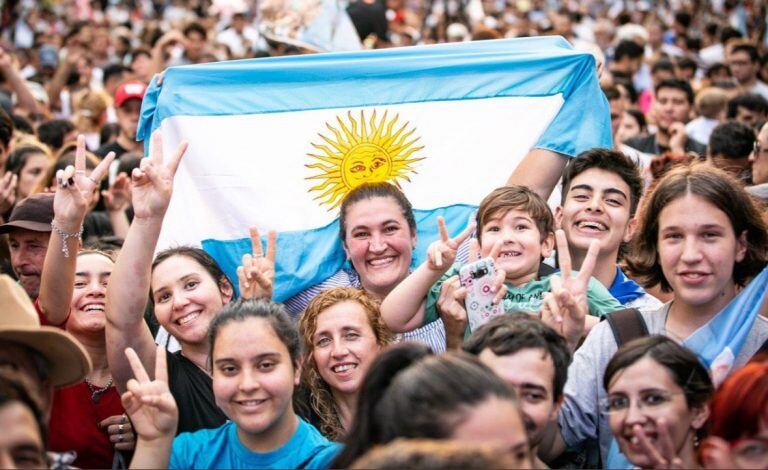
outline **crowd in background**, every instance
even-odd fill
[[[184,468],[460,468],[768,468],[768,303],[752,305],[761,313],[739,332],[738,346],[721,374],[682,344],[740,298],[764,294],[768,256],[768,5],[760,1],[357,0],[349,3],[222,0],[4,1],[0,10],[0,384],[0,467]],[[272,302],[277,236],[252,230],[253,249],[231,280],[206,252],[189,246],[154,252],[185,145],[163,159],[161,143],[144,159],[144,143],[135,141],[142,101],[150,81],[171,66],[248,58],[536,36],[556,34],[595,58],[595,71],[609,106],[613,149],[589,149],[571,161],[532,152],[541,172],[523,164],[504,188],[490,188],[473,221],[462,234],[449,234],[443,222],[422,266],[411,267],[417,223],[406,195],[386,182],[356,187],[340,205],[340,238],[349,263],[325,281],[280,304]],[[496,261],[492,304],[505,313],[479,324],[467,305],[468,285],[460,279],[460,265],[489,257]],[[325,41],[308,34],[324,21]],[[341,36],[344,23],[354,27],[355,37]]]

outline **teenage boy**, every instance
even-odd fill
[[[495,189],[481,203],[477,212],[477,251],[481,257],[493,257],[497,273],[493,290],[504,312],[517,311],[538,312],[544,303],[544,293],[550,291],[550,276],[539,276],[540,263],[552,253],[554,246],[554,219],[544,199],[525,186],[509,186]],[[462,319],[455,324],[464,326],[458,331],[449,331],[446,324],[447,347],[456,348],[469,334],[464,306],[465,289],[460,287],[458,278],[459,266],[452,266],[459,246],[474,228],[472,224],[456,238],[450,239],[443,221],[439,220],[441,238],[429,247],[426,261],[397,286],[382,302],[381,315],[388,327],[395,332],[409,331],[438,320],[443,313]],[[606,288],[594,279],[589,277],[586,295],[591,319],[587,325],[597,323],[597,318],[622,307],[609,293]],[[479,257],[470,255],[470,261]]]
[[[511,314],[495,317],[474,331],[462,347],[466,351],[476,356],[516,391],[534,458],[534,468],[548,468],[536,455],[548,426],[556,422],[563,396],[563,391],[567,376],[567,370],[571,360],[571,353],[563,337],[539,320],[526,314]]]
[[[635,213],[643,190],[643,180],[637,167],[630,158],[619,152],[607,149],[594,149],[584,152],[570,162],[563,174],[561,204],[555,211],[556,226],[565,232],[574,269],[580,269],[592,240],[599,240],[600,250],[592,275],[626,308],[636,308],[640,310],[655,310],[661,307],[661,302],[649,294],[636,282],[626,277],[617,264],[623,245],[631,240],[636,227]]]

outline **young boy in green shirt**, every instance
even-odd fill
[[[518,311],[538,313],[544,301],[544,294],[550,290],[550,276],[539,276],[539,269],[543,259],[551,255],[554,247],[554,220],[551,210],[540,196],[524,186],[509,186],[496,189],[483,199],[477,211],[476,219],[478,247],[473,250],[482,258],[492,256],[497,270],[497,277],[494,291],[505,312]],[[467,290],[460,286],[458,279],[459,266],[452,266],[459,246],[474,229],[473,223],[458,236],[450,240],[444,222],[440,219],[440,239],[428,247],[427,260],[396,287],[382,302],[381,313],[386,325],[395,332],[409,331],[435,321],[449,309],[454,318],[458,310],[464,321],[459,323],[466,325],[466,313],[463,303]],[[600,317],[621,307],[602,284],[590,277],[587,287],[586,299],[590,315]],[[448,347],[458,347],[462,338],[469,336],[469,327],[452,335],[446,323]],[[470,262],[479,258],[476,254],[470,256]],[[598,321],[595,317],[588,326]]]

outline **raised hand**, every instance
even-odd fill
[[[571,259],[565,234],[562,230],[557,230],[556,234],[557,252],[561,273],[550,277],[550,292],[545,294],[541,312],[542,320],[561,334],[566,340],[571,348],[575,349],[584,334],[586,317],[589,313],[587,302],[587,294],[589,282],[596,263],[599,252],[599,241],[593,239],[578,275],[573,276]]]
[[[3,214],[9,211],[14,205],[16,201],[16,193],[18,178],[16,175],[9,171],[0,179],[0,214]]]
[[[705,469],[734,469],[739,467],[733,454],[730,443],[719,437],[711,436],[704,439],[700,447],[700,455]]]
[[[127,381],[127,390],[122,396],[122,403],[133,424],[133,428],[141,440],[150,441],[161,438],[171,438],[175,435],[178,419],[178,411],[176,403],[170,392],[168,385],[166,358],[166,353],[163,347],[158,346],[155,356],[155,380],[151,380],[135,351],[131,348],[126,348],[125,353],[132,369],[135,378]]]
[[[100,191],[107,211],[112,212],[124,211],[130,202],[131,193],[130,192],[130,179],[126,173],[120,173],[111,184],[107,190]]]
[[[680,154],[685,153],[685,145],[687,141],[687,134],[685,126],[682,122],[674,122],[669,127],[669,147],[672,152]]]
[[[468,321],[468,317],[465,307],[465,302],[467,291],[465,287],[461,286],[458,276],[452,276],[443,282],[437,302],[437,310],[444,324],[446,332],[446,349],[459,349],[461,344]]]
[[[658,469],[682,469],[687,467],[676,451],[675,445],[670,434],[669,426],[664,418],[658,418],[656,425],[658,434],[656,442],[652,442],[646,434],[642,425],[636,424],[632,427],[633,437],[649,458],[651,462],[651,468]]]
[[[68,166],[62,170],[58,170],[56,174],[57,185],[54,198],[55,225],[66,232],[77,232],[82,224],[95,190],[107,173],[109,167],[115,157],[114,152],[110,152],[96,167],[88,176],[86,172],[86,160],[85,139],[83,135],[78,135],[75,156],[75,166]]]
[[[15,68],[14,59],[12,55],[2,48],[0,48],[0,70],[5,70]]]
[[[256,227],[251,227],[250,232],[253,255],[247,254],[243,256],[242,265],[237,268],[237,273],[240,292],[243,299],[255,299],[260,298],[272,300],[273,290],[275,271],[276,243],[276,233],[273,229],[268,232],[267,240],[266,255],[264,255],[259,232]]]
[[[453,238],[450,237],[443,217],[438,217],[438,224],[440,239],[430,244],[427,250],[427,265],[430,270],[445,272],[451,267],[455,260],[459,246],[467,239],[474,229],[474,223],[470,222],[466,228],[457,236]]]
[[[185,141],[179,145],[167,164],[163,164],[162,134],[157,130],[152,134],[151,139],[152,155],[142,159],[139,168],[133,170],[132,177],[132,201],[135,218],[141,219],[160,218],[164,217],[166,211],[171,198],[173,182],[174,177],[182,157],[186,151],[188,145]]]

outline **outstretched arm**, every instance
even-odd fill
[[[151,266],[163,219],[171,198],[173,178],[187,146],[184,142],[177,149],[167,165],[163,165],[162,141],[160,132],[156,131],[152,136],[152,156],[142,159],[140,168],[133,170],[132,200],[135,215],[115,265],[107,292],[107,322],[106,331],[108,360],[116,386],[121,393],[126,390],[126,384],[132,376],[132,370],[124,360],[123,351],[128,347],[133,348],[146,369],[153,363],[155,358],[155,347],[153,337],[143,318],[150,288]]]
[[[563,155],[549,150],[538,148],[534,148],[527,154],[513,172],[507,182],[507,185],[522,185],[528,187],[541,196],[544,200],[548,199],[561,176],[567,162],[567,157]]]
[[[6,81],[16,95],[17,102],[19,107],[24,109],[31,114],[37,114],[39,111],[37,102],[28,87],[24,79],[19,73],[11,55],[0,47],[0,70],[4,74]]]
[[[438,224],[440,235],[440,239],[432,243],[427,250],[427,260],[405,279],[401,282],[386,296],[381,306],[381,315],[388,327],[396,333],[410,331],[421,326],[424,318],[424,307],[425,299],[429,290],[450,268],[455,260],[458,248],[464,240],[468,238],[474,228],[472,223],[460,234],[454,238],[450,238],[443,217],[438,217]]]
[[[54,217],[51,234],[42,271],[39,298],[39,305],[48,322],[53,325],[62,325],[67,319],[74,289],[77,255],[80,245],[80,237],[89,202],[94,190],[106,174],[108,168],[115,156],[113,152],[109,153],[90,174],[86,176],[85,138],[79,134],[75,156],[75,166],[70,166],[56,172],[57,186],[54,198]]]

